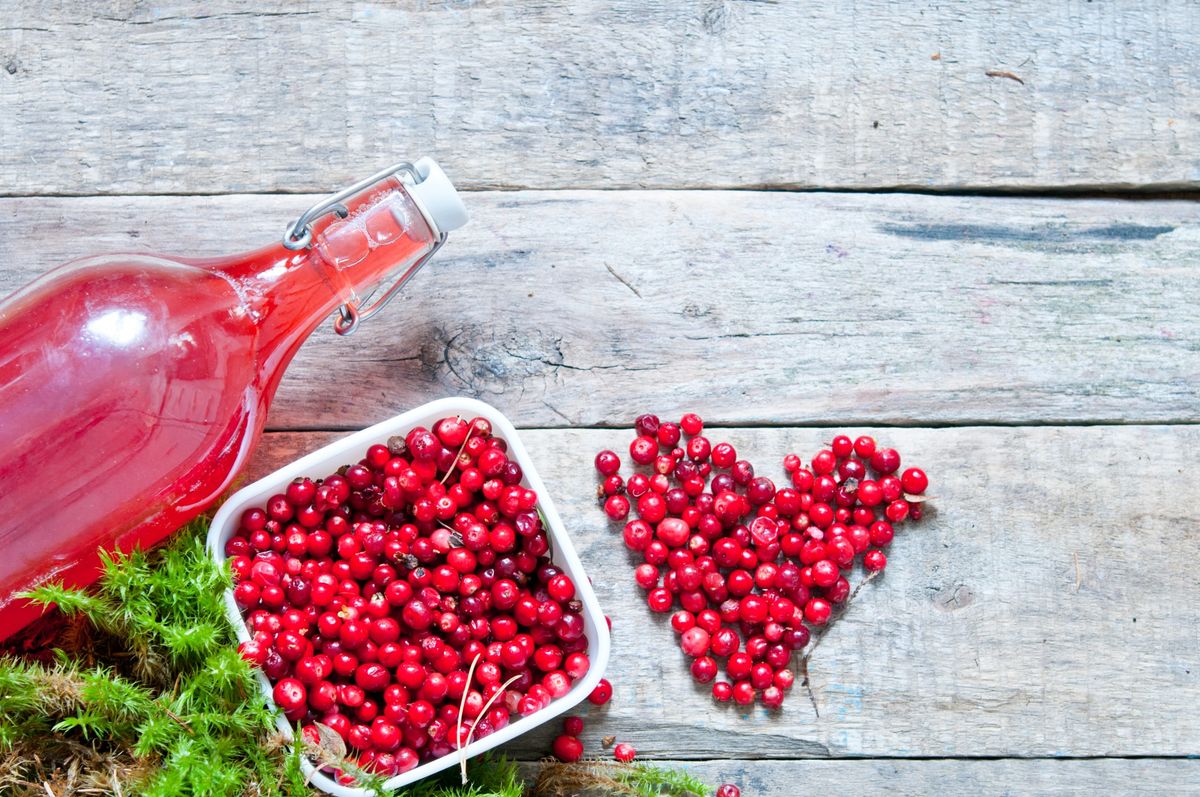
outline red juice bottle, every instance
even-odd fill
[[[209,507],[227,488],[248,459],[261,434],[271,400],[287,365],[305,339],[336,309],[335,330],[347,335],[385,303],[467,217],[453,186],[431,159],[387,169],[315,205],[290,227],[282,242],[242,255],[203,259],[135,253],[92,256],[56,268],[0,302],[0,637],[7,638],[42,612],[17,596],[47,579],[85,586],[99,575],[100,552],[151,546]],[[369,306],[364,298],[392,274],[399,278]]]

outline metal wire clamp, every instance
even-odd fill
[[[400,173],[402,184],[406,184],[405,177],[414,184],[422,182],[422,178],[410,162],[401,162],[385,169],[319,201],[307,210],[288,227],[283,236],[282,245],[293,252],[311,247],[313,237],[312,224],[321,217],[332,212],[340,218],[346,218],[349,212],[344,202],[373,185]],[[359,302],[346,302],[338,308],[338,316],[333,323],[337,334],[345,336],[353,333],[362,321],[370,318],[384,308],[395,296],[403,286],[444,244],[448,236],[443,231],[429,251],[410,267],[376,300],[364,309],[359,308],[371,301],[378,288]]]

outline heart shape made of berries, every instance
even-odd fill
[[[873,437],[837,435],[805,465],[795,453],[782,460],[791,485],[779,488],[725,442],[714,444],[705,436],[702,418],[689,412],[676,424],[649,414],[638,416],[628,455],[640,469],[623,479],[619,455],[606,449],[595,456],[595,466],[603,480],[598,492],[604,511],[612,521],[624,521],[623,543],[642,560],[633,573],[652,612],[671,613],[671,623],[697,683],[711,684],[715,701],[780,708],[796,677],[789,662],[853,595],[847,575],[860,560],[868,581],[886,568],[884,548],[892,541],[897,524],[921,518],[929,478],[919,467],[900,470],[901,456],[895,449],[879,447]],[[723,658],[725,679],[718,678]]]

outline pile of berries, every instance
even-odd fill
[[[309,739],[320,742],[319,722],[336,732],[356,754],[358,766],[383,775],[399,774],[504,727],[515,717],[536,713],[567,692],[589,669],[583,614],[572,579],[550,561],[550,542],[537,509],[538,495],[522,485],[523,473],[487,420],[449,417],[367,449],[364,459],[320,480],[298,479],[262,507],[246,509],[225,549],[235,582],[234,595],[253,637],[239,647],[243,657],[261,668],[272,682],[275,702]]]
[[[920,517],[928,478],[918,467],[900,471],[900,456],[894,449],[878,447],[874,438],[838,436],[806,466],[792,453],[782,461],[791,485],[778,488],[768,477],[762,476],[727,443],[713,443],[704,435],[702,418],[688,413],[676,424],[648,414],[635,419],[636,437],[629,446],[630,458],[644,469],[622,478],[620,456],[607,450],[596,455],[595,466],[603,479],[599,492],[603,509],[612,521],[626,521],[632,509],[637,516],[624,524],[624,542],[642,561],[633,572],[652,612],[673,612],[671,622],[697,682],[711,683],[714,700],[748,706],[758,701],[768,708],[779,708],[796,677],[789,666],[793,653],[808,645],[812,627],[824,626],[852,592],[846,573],[860,557],[866,572],[882,571],[888,562],[882,549],[892,540],[896,523]],[[717,680],[723,658],[726,680]]]

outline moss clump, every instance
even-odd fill
[[[53,654],[0,657],[0,794],[18,797],[137,794],[152,797],[308,797],[315,793],[300,768],[300,752],[289,748],[276,729],[274,711],[262,703],[253,669],[237,654],[235,637],[224,613],[223,596],[231,578],[205,554],[203,521],[196,521],[159,549],[107,559],[103,577],[92,590],[76,590],[49,583],[26,596],[63,613]],[[406,789],[408,797],[514,797],[563,794],[565,784],[578,791],[636,797],[700,795],[705,786],[683,773],[641,765],[546,765],[536,783],[525,784],[516,764],[501,757],[485,757],[469,764],[470,784],[461,786],[457,768]],[[382,794],[382,779],[359,772],[361,784]]]

